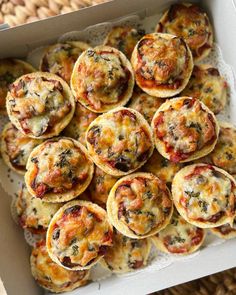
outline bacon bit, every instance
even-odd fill
[[[135,114],[128,110],[121,110],[117,113],[119,113],[123,116],[127,116],[133,120],[133,121],[137,121],[135,120],[137,119]]]
[[[181,205],[182,206],[185,208],[187,208],[187,198],[186,198],[183,196],[182,196],[179,201],[179,202]]]
[[[170,161],[176,163],[177,163],[188,158],[191,153],[186,153],[174,152],[170,154]],[[166,148],[167,153],[171,152],[170,151],[170,149]]]
[[[136,261],[131,263],[131,268],[136,269],[141,268],[143,265],[143,260],[139,261]]]
[[[214,170],[213,166],[208,164],[204,165],[198,166],[196,166],[192,172],[188,175],[184,177],[187,181],[188,180],[195,176],[201,175],[202,173],[203,172],[209,169],[212,170]]]
[[[232,232],[235,232],[236,230],[229,225],[230,224],[226,224],[221,226],[220,226],[214,229],[218,231],[223,235],[227,235]]]
[[[203,237],[203,230],[199,228],[197,228],[195,236],[193,237],[191,241],[191,245],[197,245],[202,241]]]
[[[228,83],[225,81],[224,80],[223,86],[224,88],[228,88]]]
[[[48,192],[49,188],[46,184],[42,183],[38,184],[36,188],[35,187],[34,189],[32,185],[30,186],[33,188],[35,193],[37,195],[35,196],[39,198],[43,198],[43,196]]]
[[[119,206],[118,213],[118,219],[121,219],[124,214],[125,210],[124,204],[122,202]]]
[[[164,113],[162,112],[160,112],[158,116],[158,117],[155,118],[154,125],[155,127],[164,123]]]
[[[111,245],[112,245],[113,236],[113,232],[111,231],[107,231],[109,232],[106,232],[102,241],[103,246],[104,245],[108,245],[106,246]]]
[[[106,254],[107,250],[107,246],[100,246],[98,253],[99,257],[100,255],[104,256]]]
[[[209,218],[207,219],[201,218],[197,218],[196,220],[201,222],[205,222],[207,221],[212,223],[216,223],[218,221],[224,216],[224,212],[222,211],[218,212],[217,214],[213,215]]]
[[[64,257],[63,258],[61,262],[62,264],[63,265],[69,268],[72,268],[79,265],[75,263],[72,263],[70,257],[66,256]]]

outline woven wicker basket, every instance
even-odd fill
[[[67,13],[73,11],[86,7],[108,1],[109,0],[0,0],[0,23],[6,23],[11,26],[19,25],[25,23],[31,22],[59,14]],[[187,283],[170,288],[160,292],[154,293],[160,295],[236,295],[236,267],[235,269],[229,270]]]

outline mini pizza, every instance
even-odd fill
[[[73,138],[79,141],[84,145],[86,145],[85,141],[85,137],[86,131],[91,122],[98,116],[97,114],[84,107],[84,106],[77,102],[76,104],[74,116],[70,122],[63,131],[63,133],[65,136]]]
[[[141,114],[134,110],[127,108],[118,108],[105,114],[101,115],[91,123],[87,131],[86,140],[88,150],[96,165],[105,172],[114,176],[120,176],[128,174],[136,170],[142,166],[151,155],[153,151],[153,141],[151,128]]]
[[[189,82],[187,86],[182,93],[183,96],[188,96],[197,98],[205,104],[213,113],[217,114],[224,109],[227,101],[227,84],[223,77],[222,77],[217,69],[209,65],[195,65]]]
[[[143,167],[144,171],[152,173],[162,180],[168,184],[171,184],[173,179],[175,175],[183,166],[183,164],[179,163],[172,162],[161,156],[159,152],[155,150],[154,151],[152,155]]]
[[[141,37],[145,34],[143,30],[138,30],[132,27],[128,26],[116,26],[118,27],[113,27],[112,29],[107,36],[104,42],[104,45],[116,48],[122,52],[130,59],[133,50],[136,44],[141,38]]]
[[[53,261],[69,270],[76,270],[89,269],[99,261],[103,257],[106,252],[108,247],[112,246],[112,235],[113,231],[111,226],[108,221],[106,211],[97,205],[87,201],[72,201],[63,206],[54,216],[51,221],[47,233],[47,249],[50,256]]]
[[[148,94],[143,92],[137,88],[134,91],[129,104],[129,108],[135,109],[137,111],[142,114],[149,124],[151,124],[152,119],[155,113],[160,106],[164,101],[163,98],[160,98],[148,95]]]
[[[153,242],[157,249],[165,253],[181,255],[186,255],[194,252],[198,250],[204,241],[206,235],[205,230],[189,223],[177,213],[176,209],[172,216],[171,222],[161,231],[151,238]]]
[[[30,155],[26,166],[27,170],[25,177],[25,181],[30,194],[46,202],[65,202],[77,197],[87,188],[92,179],[94,167],[86,149],[82,144],[70,138],[60,138],[49,139],[35,148]]]
[[[82,53],[78,59],[74,67],[71,79],[71,88],[76,100],[95,113],[99,113],[106,112],[116,107],[125,105],[131,97],[134,84],[134,77],[131,65],[129,61],[122,52],[114,48],[107,46],[98,46],[93,49],[90,48]]]
[[[195,4],[189,3],[175,3],[166,11],[159,22],[157,26],[156,31],[162,33],[167,33],[175,35],[183,38],[186,42],[191,50],[193,55],[194,61],[199,61],[206,57],[210,52],[213,46],[213,34],[212,27],[210,23],[207,15],[200,7]]]
[[[109,248],[104,256],[102,265],[109,269],[114,273],[126,273],[141,268],[147,264],[148,257],[150,253],[151,245],[149,239],[131,239],[119,233],[118,231],[114,230],[113,235],[113,246]]]
[[[232,225],[228,224],[225,224],[218,227],[212,228],[211,227],[211,232],[217,236],[223,239],[229,239],[236,238],[236,221],[235,218]]]
[[[170,192],[164,182],[162,181],[154,175],[150,173],[139,172],[124,177],[118,180],[111,190],[108,197],[107,206],[108,217],[113,226],[122,234],[128,237],[136,239],[142,239],[154,235],[166,226],[170,221],[173,210],[173,204]]]
[[[235,127],[229,123],[224,122],[220,122],[220,129],[219,138],[217,143],[213,152],[209,155],[214,165],[221,168],[225,170],[231,174],[236,174],[236,127]]]
[[[50,73],[36,72],[22,76],[15,81],[11,86],[7,96],[6,103],[8,115],[11,121],[17,128],[20,131],[28,137],[37,138],[49,138],[58,135],[69,123],[73,116],[75,108],[75,101],[69,87],[65,81],[59,77]]]
[[[19,224],[20,224],[22,228],[26,228],[35,233],[45,232],[49,224],[49,223],[53,216],[61,206],[61,204],[57,204],[49,203],[44,202],[38,198],[32,196],[28,191],[24,185],[18,195],[16,201],[16,209],[19,220]]]
[[[172,195],[176,207],[181,216],[188,222],[201,228],[210,228],[220,226],[228,223],[232,224],[235,216],[236,188],[236,182],[234,178],[225,171],[217,167],[207,164],[194,164],[182,168],[175,176],[172,183]]]
[[[93,178],[88,188],[89,194],[91,201],[103,207],[107,206],[106,205],[107,199],[110,191],[113,186],[118,179],[118,178],[115,177],[106,173],[98,167],[96,165]]]
[[[43,241],[38,242],[36,246],[32,250],[30,259],[31,271],[34,278],[39,285],[45,289],[49,290],[50,292],[57,293],[66,292],[71,291],[79,287],[84,285],[88,283],[90,271],[88,270],[81,270],[73,271],[67,270],[59,265],[52,261],[47,252],[47,251],[44,239]]]
[[[143,91],[152,96],[159,97],[170,97],[178,94],[184,89],[189,81],[193,67],[192,55],[190,50],[184,40],[171,34],[152,33],[144,36],[137,44],[132,54],[131,61],[135,75],[136,82]]]
[[[1,152],[3,159],[7,166],[16,172],[24,175],[26,171],[26,164],[30,154],[34,148],[42,142],[43,140],[30,138],[21,133],[12,123],[7,123],[4,128],[1,135]]]
[[[16,79],[25,74],[30,73],[35,71],[35,69],[29,64],[23,61],[16,59],[0,59],[0,113],[6,114],[6,102],[7,92],[9,91],[11,83],[13,83]]]
[[[73,68],[76,61],[80,55],[83,51],[89,48],[89,45],[83,42],[75,41],[68,41],[64,43],[59,43],[48,47],[45,51],[40,63],[40,70],[44,72],[49,72],[55,74],[59,76],[63,79],[69,84]]]
[[[188,162],[205,156],[213,150],[217,142],[219,131],[219,127],[216,119],[213,113],[202,103],[197,99],[189,97],[179,97],[167,101],[159,107],[152,121],[152,127],[154,131],[154,140],[157,149],[162,156],[174,162]]]

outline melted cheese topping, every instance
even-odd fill
[[[191,77],[189,83],[182,93],[184,95],[199,98],[213,113],[218,114],[222,110],[223,110],[226,104],[227,98],[227,85],[223,77],[221,77],[217,69],[213,68],[214,67],[203,68],[200,66],[195,66]]]
[[[57,75],[64,79],[69,84],[74,65],[77,59],[83,51],[89,48],[88,44],[81,42],[75,42],[69,41],[64,44],[60,43],[49,47],[46,51],[41,61],[40,70],[45,72],[49,72]]]
[[[10,123],[8,123],[5,127],[1,137],[2,143],[2,150],[5,154],[7,158],[6,164],[9,165],[18,171],[25,172],[26,170],[26,164],[30,154],[35,147],[41,143],[42,143],[42,140],[36,139],[34,139],[27,137],[18,130],[15,126]]]
[[[167,13],[165,13],[157,27],[157,31],[160,32],[172,34],[181,37],[185,40],[192,51],[194,57],[200,57],[204,51],[212,47],[212,32],[208,17],[197,5],[193,4],[178,3],[171,6]]]
[[[148,125],[141,121],[137,115],[133,111],[124,108],[117,111],[113,111],[99,116],[90,126],[87,132],[87,142],[90,144],[93,151],[102,163],[104,165],[116,170],[124,172],[139,168],[150,156],[152,152],[152,138],[148,129]]]
[[[152,173],[167,183],[171,183],[175,175],[183,166],[183,164],[177,163],[172,162],[163,157],[155,150],[154,150],[153,154],[147,162],[143,167],[144,171]]]
[[[109,33],[106,39],[105,40],[104,45],[110,46],[116,48],[122,52],[129,58],[130,58],[133,50],[136,44],[141,38],[144,34],[144,31],[140,30],[135,30],[137,29],[127,26],[122,26],[118,27],[114,27]]]
[[[133,87],[133,76],[129,62],[121,52],[113,48],[104,46],[100,46],[93,49],[89,49],[83,53],[77,62],[72,76],[71,85],[72,88],[78,101],[93,111],[98,112],[103,112],[113,108],[116,106],[125,104],[130,95],[130,91]]]
[[[45,241],[40,242],[42,243],[38,243],[37,247],[33,248],[31,255],[31,267],[32,273],[35,279],[39,285],[53,292],[63,292],[68,291],[83,285],[87,283],[88,276],[89,270],[75,271],[69,271],[53,262],[49,256],[46,249],[45,245]]]
[[[191,220],[214,223],[218,221],[223,217],[227,216],[230,217],[235,214],[235,205],[236,189],[235,185],[230,178],[223,174],[212,166],[202,164],[195,166],[185,174],[178,180],[182,185],[178,187],[179,191],[177,196],[176,196],[178,204],[185,210],[187,217]]]
[[[153,230],[162,226],[172,212],[172,202],[170,198],[170,194],[165,184],[156,177],[145,177],[138,176],[134,177],[131,177],[130,180],[125,180],[121,181],[115,191],[115,201],[118,208],[118,219],[126,226],[137,235],[141,236],[149,234]]]
[[[58,204],[46,203],[39,199],[32,196],[28,191],[24,185],[17,198],[16,203],[16,208],[20,223],[23,228],[31,228],[38,229],[40,230],[41,228],[45,229],[48,227],[49,223],[53,216],[61,206],[61,204]]]
[[[37,137],[50,133],[55,127],[56,125],[61,123],[66,117],[70,116],[73,108],[71,99],[68,96],[59,80],[50,79],[38,74],[38,76],[24,76],[11,85],[10,96],[8,100],[9,114],[17,120],[25,134]]]
[[[113,234],[113,246],[109,248],[104,256],[104,259],[108,268],[113,272],[122,272],[122,273],[131,271],[135,269],[138,269],[146,265],[148,255],[150,250],[149,243],[147,239],[132,239],[125,236],[116,231]]]
[[[213,151],[210,155],[210,157],[213,163],[217,166],[227,171],[232,174],[236,174],[236,128],[232,127],[225,127],[221,126],[219,136],[219,138],[214,150]]]
[[[83,205],[79,204],[66,205],[66,208],[61,211],[56,217],[50,225],[53,229],[50,238],[50,249],[52,253],[65,267],[72,268],[76,266],[85,267],[89,266],[94,260],[104,255],[106,248],[112,245],[112,230],[107,220],[106,211],[94,204],[84,201]]]
[[[76,142],[68,138],[58,138],[49,140],[42,144],[37,151],[32,156],[32,153],[28,163],[30,163],[27,168],[27,174],[30,180],[30,185],[36,196],[43,199],[48,193],[54,193],[55,195],[62,193],[76,191],[87,183],[91,176],[91,172],[94,166],[85,153]],[[73,197],[77,197],[76,193]]]
[[[204,230],[193,225],[187,222],[175,211],[172,217],[170,224],[157,234],[156,237],[162,245],[169,253],[176,254],[186,254],[195,250],[201,245],[204,238]]]
[[[97,115],[98,114],[94,113],[86,108],[84,106],[77,102],[75,111],[74,115],[72,119],[65,129],[63,130],[63,134],[66,136],[73,138],[79,141],[84,145],[86,145],[85,140],[85,134],[87,130],[88,127],[93,120],[96,119]]]
[[[5,109],[5,105],[7,93],[10,87],[11,82],[12,83],[18,78],[23,75],[31,72],[35,70],[30,65],[24,62],[24,63],[15,59],[3,59],[1,60],[0,61],[0,111]]]
[[[106,173],[102,170],[96,166],[93,178],[88,188],[90,197],[92,202],[96,203],[101,206],[106,206],[106,202],[108,197],[108,195],[111,189],[117,180],[117,178]]]
[[[135,90],[133,94],[130,102],[129,107],[136,110],[137,111],[142,114],[149,124],[151,124],[152,119],[155,113],[160,106],[164,101],[164,100],[165,99],[152,96],[149,95],[139,90]]]
[[[176,89],[180,88],[189,76],[189,65],[191,57],[183,40],[177,37],[168,35],[166,37],[162,34],[152,33],[154,34],[145,35],[137,45],[138,63],[136,67],[135,66],[136,81],[141,88],[149,88],[162,90],[167,89]]]
[[[165,145],[165,150],[169,155],[171,161],[178,162],[187,158],[195,152],[199,151],[208,146],[213,144],[217,136],[217,129],[215,119],[206,109],[204,109],[198,100],[186,97],[182,97],[177,99],[173,99],[169,107],[163,111],[158,111],[153,119],[154,133],[157,139]]]

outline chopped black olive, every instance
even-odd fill
[[[79,210],[82,208],[78,205],[76,205],[68,208],[64,211],[64,215],[73,214],[79,212]]]
[[[39,162],[37,158],[35,157],[33,158],[31,158],[31,162],[37,164]]]
[[[126,172],[130,170],[130,166],[131,166],[130,160],[125,157],[122,155],[121,155],[116,159],[115,168],[120,170],[122,170],[120,171]]]
[[[199,200],[198,203],[201,208],[201,211],[206,213],[207,211],[208,206],[207,202],[203,200]]]
[[[198,198],[200,196],[200,192],[189,191],[185,191],[185,195],[186,194],[191,198]]]

